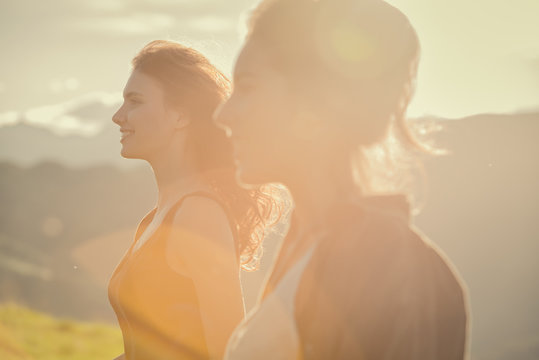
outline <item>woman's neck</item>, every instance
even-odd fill
[[[153,171],[158,189],[157,212],[167,207],[169,203],[174,201],[186,194],[193,191],[202,189],[206,186],[203,178],[196,169],[192,161],[188,161],[180,156],[171,156],[169,151],[167,155],[155,158],[149,161]]]
[[[294,212],[298,233],[303,234],[325,228],[331,210],[336,203],[348,201],[355,197],[359,197],[359,192],[353,180],[352,174],[346,166],[340,169],[332,164],[328,166],[322,166],[320,162],[316,162],[311,166],[306,165],[305,168],[298,172],[293,180],[287,182],[286,185],[289,189],[294,200],[295,207]]]

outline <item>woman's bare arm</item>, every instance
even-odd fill
[[[239,267],[230,223],[222,207],[216,201],[203,197],[193,197],[185,200],[174,219],[173,227],[168,240],[167,255],[169,264],[174,267],[178,265],[178,271],[183,272],[192,279],[196,289],[204,328],[205,338],[211,358],[222,358],[229,336],[244,316],[244,306],[239,274]]]

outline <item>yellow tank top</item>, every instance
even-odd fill
[[[115,270],[110,280],[108,290],[110,302],[116,314],[123,334],[125,355],[127,360],[158,359],[205,359],[209,357],[205,339],[199,304],[194,284],[190,278],[175,271],[166,261],[166,243],[167,233],[176,211],[187,196],[206,196],[218,201],[213,195],[197,192],[186,195],[170,208],[156,231],[135,252],[133,247],[155,214],[155,209],[146,215],[138,226],[134,241]]]

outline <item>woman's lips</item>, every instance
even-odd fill
[[[124,129],[120,129],[121,134],[121,138],[120,141],[122,141],[128,137],[130,135],[134,133],[134,131],[132,130]]]

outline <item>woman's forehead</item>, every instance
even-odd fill
[[[151,76],[143,72],[138,70],[134,70],[128,79],[124,89],[124,93],[135,92],[142,94],[145,94],[157,92],[162,92],[162,88],[159,82]]]
[[[264,47],[254,42],[248,42],[241,50],[235,65],[234,76],[236,78],[259,75],[262,73],[274,71],[276,70],[271,66],[270,58],[268,52]]]

